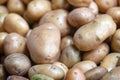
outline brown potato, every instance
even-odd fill
[[[112,7],[117,6],[117,1],[119,0],[94,0],[98,6],[99,7],[99,11],[103,13],[106,13],[107,10]]]
[[[6,56],[14,53],[22,53],[26,54],[27,52],[27,50],[26,39],[22,36],[16,33],[11,33],[9,34],[8,34],[4,40],[4,51]]]
[[[51,3],[47,0],[32,0],[27,6],[27,13],[26,13],[29,19],[35,21],[39,20],[44,14],[51,10]]]
[[[13,32],[19,33],[21,35],[25,36],[29,30],[29,26],[25,20],[19,15],[14,13],[11,13],[7,15],[4,21],[4,22],[3,26],[6,31],[10,33]]]
[[[94,0],[67,0],[72,6],[77,7],[84,7],[89,6],[89,4]]]
[[[63,51],[60,57],[60,61],[65,64],[68,68],[71,68],[74,64],[78,63],[81,59],[81,55],[79,50],[77,49],[75,48],[77,47],[75,47],[71,45],[71,46],[66,47]]]
[[[31,63],[28,57],[25,55],[21,53],[14,53],[12,54],[7,56],[4,61],[5,69],[6,67],[7,72],[13,75],[25,75],[31,66]]]
[[[96,48],[98,46],[106,39],[112,35],[113,35],[116,30],[116,25],[111,16],[110,16],[106,14],[101,14],[103,15],[100,15],[92,21],[89,23],[85,25],[84,25],[77,30],[74,35],[73,40],[75,45],[79,50],[83,51],[87,51],[92,50]]]
[[[40,25],[48,22],[55,24],[57,28],[58,27],[60,30],[62,38],[63,37],[70,33],[70,26],[67,22],[67,20],[68,12],[66,10],[62,9],[56,9],[58,10],[54,10],[47,13],[42,17],[39,23]]]
[[[12,75],[10,76],[9,77],[8,75],[7,80],[30,80],[22,76]]]
[[[7,9],[8,7],[9,12],[13,13],[17,13],[21,15],[23,15],[24,11],[25,11],[25,7],[21,0],[8,0],[7,5]]]
[[[89,60],[93,61],[97,64],[99,64],[102,59],[103,61],[103,59],[109,52],[109,46],[105,43],[101,43],[103,44],[99,45],[96,49],[83,53],[83,58],[82,56],[83,60]]]
[[[61,80],[65,75],[64,71],[60,68],[54,65],[50,64],[42,64],[40,65],[35,65],[30,68],[28,74],[29,74],[29,78],[34,75],[37,74],[42,74],[50,77],[56,80]]]
[[[4,4],[8,1],[6,0],[0,0],[0,5],[3,4]]]
[[[90,70],[85,73],[86,79],[87,80],[99,80],[108,72],[107,69],[101,66],[94,68]]]
[[[4,13],[7,14],[8,12],[8,8],[7,10],[6,6],[2,5],[0,5],[0,13]]]
[[[0,64],[0,80],[5,80],[5,76],[6,76],[4,68],[2,64]]]
[[[72,67],[74,67],[79,69],[84,73],[96,67],[97,67],[96,63],[92,61],[88,60],[83,61],[79,62]]]
[[[77,68],[70,68],[72,69],[68,69],[70,70],[68,71],[66,76],[64,80],[86,80],[85,76],[81,70]]]
[[[60,42],[61,38],[59,29],[53,24],[51,23],[46,23],[44,24],[39,26],[33,29],[30,34],[27,38],[27,45],[28,49],[30,52],[31,57],[34,62],[37,63],[52,63],[58,60],[60,53]]]
[[[73,27],[79,28],[79,27],[88,23],[94,19],[95,18],[95,14],[93,13],[91,9],[83,7],[81,8],[79,8],[75,9],[69,13],[68,17],[68,21],[71,26],[72,24],[72,28]]]

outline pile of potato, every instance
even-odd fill
[[[0,80],[120,80],[120,22],[120,0],[0,0]]]

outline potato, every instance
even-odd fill
[[[0,0],[0,5],[6,3],[8,1],[6,0]]]
[[[56,80],[61,80],[64,76],[65,75],[63,70],[60,68],[54,65],[50,64],[43,64],[39,65],[35,65],[30,68],[28,74],[29,74],[29,78],[30,77],[36,74],[42,74],[50,77]]]
[[[5,55],[9,55],[15,53],[22,53],[26,54],[27,52],[27,50],[26,39],[22,36],[16,33],[12,33],[8,34],[4,40],[4,49]]]
[[[6,37],[8,34],[9,33],[4,32],[0,32],[0,53],[3,53],[4,51],[4,41]]]
[[[25,7],[21,0],[8,0],[7,5],[7,9],[8,7],[9,12],[13,13],[17,13],[21,15],[23,15],[24,11],[25,11]]]
[[[51,10],[52,6],[51,8],[51,3],[47,0],[32,0],[27,6],[27,12],[26,13],[29,19],[35,21],[39,20],[44,14]]]
[[[5,71],[2,64],[0,64],[0,80],[5,80],[5,75],[6,77],[5,72]]]
[[[116,30],[116,25],[111,16],[110,16],[106,14],[102,14],[104,15],[99,15],[99,16],[89,23],[85,25],[84,25],[77,30],[74,35],[73,40],[75,45],[79,50],[83,51],[87,51],[92,50],[96,48],[98,46],[106,39],[112,35],[113,35]]]
[[[19,15],[14,13],[9,13],[11,14],[8,14],[5,18],[3,26],[6,31],[10,33],[13,32],[19,33],[20,35],[25,36],[29,30],[29,26],[25,20]]]
[[[31,66],[31,63],[29,59],[26,55],[18,53],[14,53],[12,54],[7,56],[4,61],[4,65],[8,73],[12,74],[13,75],[25,75]]]
[[[83,60],[89,60],[93,61],[97,64],[99,64],[102,59],[103,61],[103,59],[109,52],[109,46],[105,43],[103,43],[99,45],[96,49],[89,51],[88,51],[84,53],[83,54],[83,58],[82,56]]]
[[[8,75],[7,80],[30,80],[22,76],[12,75],[10,76],[9,77]]]
[[[33,29],[30,34],[27,38],[27,45],[28,49],[30,52],[31,57],[34,62],[38,64],[39,63],[52,63],[58,60],[60,53],[60,43],[61,37],[59,29],[53,24],[51,23],[47,23],[43,24]]]
[[[88,23],[94,19],[95,18],[95,14],[93,13],[91,9],[83,7],[81,8],[79,8],[75,9],[69,13],[68,17],[68,21],[71,26],[72,24],[72,28],[73,27],[79,28],[79,27]]]
[[[68,71],[66,76],[65,79],[66,80],[86,80],[85,76],[81,70],[77,68],[70,68],[72,69],[68,69],[70,70]]]
[[[120,67],[117,67],[111,70],[111,71],[104,75],[102,79],[100,80],[120,80]]]
[[[117,0],[94,0],[98,6],[100,12],[105,13],[108,9],[112,7],[117,6]]]
[[[61,42],[61,46],[60,47],[62,51],[68,46],[73,45],[73,41],[71,36],[66,36],[62,38]]]
[[[84,7],[89,6],[89,4],[94,0],[67,0],[72,6],[77,7]]]
[[[94,68],[90,70],[85,73],[86,79],[87,80],[99,80],[108,72],[107,69],[101,66]]]
[[[108,71],[110,71],[114,68],[115,68],[120,57],[120,53],[110,53],[110,54],[106,56],[103,60],[100,65],[101,66],[105,67]]]
[[[39,22],[40,25],[46,23],[50,22],[51,23],[55,24],[57,28],[58,27],[60,30],[62,38],[63,37],[70,33],[70,26],[67,22],[67,20],[68,12],[66,10],[62,9],[56,9],[58,10],[54,10],[47,13],[43,16]]]
[[[81,59],[81,55],[79,50],[77,49],[75,49],[77,48],[73,46],[69,46],[65,48],[62,53],[60,57],[60,61],[65,64],[68,68],[71,68],[74,64],[78,63]]]
[[[33,75],[30,79],[31,80],[54,80],[54,79],[48,76],[41,74],[37,74]]]
[[[2,5],[0,5],[0,13],[4,13],[7,14],[8,12],[8,8],[7,10],[6,6]]]
[[[79,62],[72,67],[74,67],[79,69],[84,73],[98,66],[95,64],[95,62],[88,60],[86,60],[84,61]]]

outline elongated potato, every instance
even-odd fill
[[[95,49],[84,53],[82,59],[85,60],[89,60],[93,61],[97,64],[99,64],[102,59],[103,61],[103,59],[109,52],[109,46],[105,43],[103,43],[100,45]]]
[[[56,61],[57,60],[58,60],[60,53],[60,39],[61,37],[59,29],[53,24],[51,23],[46,23],[44,24],[39,26],[33,29],[30,34],[27,38],[27,45],[28,49],[30,52],[31,57],[34,62],[37,63],[52,63]]]
[[[37,74],[42,74],[50,77],[56,80],[61,80],[65,75],[64,71],[60,68],[54,65],[50,64],[43,64],[39,65],[36,65],[31,67],[29,70],[28,75],[29,73],[29,78],[34,75]]]
[[[104,15],[100,15],[95,19],[89,23],[85,25],[84,25],[77,30],[74,35],[73,40],[75,45],[79,50],[84,51],[88,51],[94,49],[99,45],[106,39],[112,35],[113,35],[116,30],[116,25],[111,16],[110,16],[106,14],[102,14]]]

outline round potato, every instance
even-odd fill
[[[2,64],[0,64],[0,80],[5,80],[5,76],[6,76],[4,68]]]
[[[22,53],[26,54],[27,52],[27,50],[26,39],[22,36],[16,33],[11,33],[7,35],[4,40],[4,51],[6,56],[14,53]]]
[[[33,29],[30,34],[27,38],[27,45],[28,49],[30,52],[31,57],[34,62],[37,63],[52,63],[58,60],[60,53],[60,43],[61,37],[59,29],[53,24],[51,23],[46,23],[44,24],[39,26]]]
[[[48,22],[55,24],[57,28],[58,27],[60,30],[62,38],[63,37],[70,33],[70,26],[67,22],[67,20],[68,12],[66,10],[62,9],[56,9],[58,10],[54,10],[47,13],[42,17],[39,23],[40,25]]]
[[[6,6],[2,5],[0,5],[0,13],[4,13],[7,14],[8,12],[8,8],[7,10]]]
[[[96,63],[92,61],[88,60],[83,61],[79,62],[72,67],[74,67],[79,69],[84,73],[96,67],[97,67]]]
[[[56,80],[60,80],[65,76],[64,71],[60,68],[54,65],[50,64],[42,64],[40,65],[36,65],[31,67],[29,70],[28,75],[29,73],[29,78],[36,74],[42,74],[50,77]]]
[[[95,14],[93,13],[91,9],[83,7],[81,8],[79,8],[75,9],[69,13],[68,18],[67,18],[70,25],[73,27],[79,28],[79,27],[88,23],[94,19],[95,18]]]
[[[0,0],[0,5],[3,4],[4,4],[8,1],[6,0]]]
[[[7,56],[4,61],[4,64],[7,71],[8,72],[11,74],[16,75],[25,75],[31,66],[31,63],[29,59],[26,55],[19,53],[14,53],[12,54]]]
[[[10,76],[9,77],[8,75],[7,80],[30,80],[22,76],[12,75]]]
[[[85,25],[84,25],[77,30],[74,35],[73,40],[75,45],[79,50],[83,51],[87,51],[92,50],[96,48],[98,46],[106,39],[112,35],[113,35],[116,30],[116,25],[111,16],[110,16],[106,14],[102,14],[104,15],[99,15],[99,16],[89,23]]]
[[[105,43],[103,43],[100,45],[95,49],[84,53],[82,59],[85,60],[89,60],[93,61],[97,64],[99,64],[102,59],[103,61],[103,59],[109,52],[109,46]]]
[[[11,14],[8,14],[5,18],[3,26],[5,30],[6,31],[10,33],[13,32],[19,33],[20,35],[25,36],[29,30],[29,26],[27,22],[19,15],[14,13],[9,13]]]

